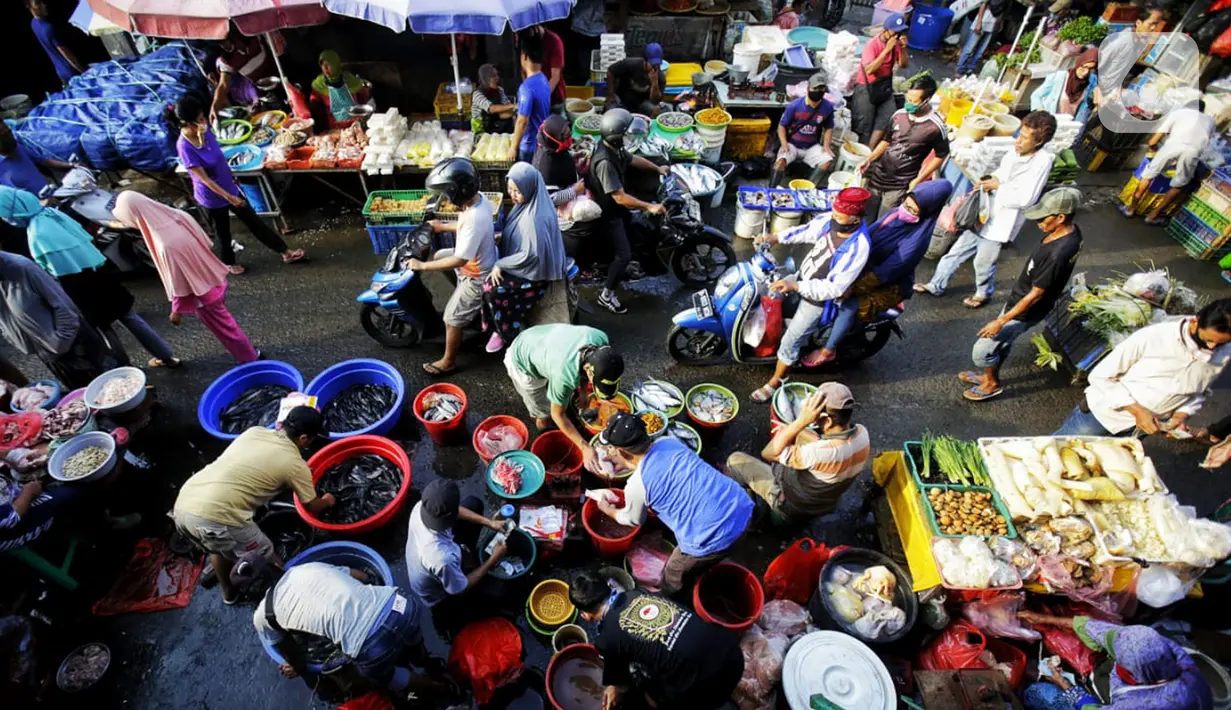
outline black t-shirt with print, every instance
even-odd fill
[[[705,694],[707,684],[721,684],[730,679],[717,677],[730,672],[732,658],[738,654],[742,663],[738,634],[705,621],[688,609],[659,595],[635,591],[622,595],[614,602],[601,623],[596,647],[604,659],[603,685],[630,686],[632,682],[630,663],[636,663],[645,674],[657,700],[685,702],[693,694]]]
[[[1074,225],[1072,233],[1049,243],[1041,243],[1033,253],[1019,276],[1009,297],[1008,308],[1012,307],[1026,297],[1035,286],[1045,293],[1018,319],[1030,322],[1040,321],[1048,315],[1063,292],[1073,272],[1082,243],[1081,231]]]
[[[882,156],[869,168],[869,181],[874,188],[884,191],[905,189],[918,174],[930,152],[943,159],[949,155],[949,146],[946,125],[934,110],[921,117],[913,117],[904,110],[899,110],[893,114],[889,131],[884,138],[889,144]]]

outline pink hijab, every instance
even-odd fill
[[[211,241],[195,220],[188,214],[133,191],[124,191],[118,196],[113,213],[117,220],[141,232],[150,251],[169,299],[204,296],[214,289],[226,283],[227,268],[211,250]]]

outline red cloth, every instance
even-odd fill
[[[858,187],[847,187],[838,193],[833,206],[833,211],[852,216],[862,216],[864,209],[864,205],[870,199],[871,194],[867,189]]]
[[[564,45],[561,38],[556,33],[544,28],[542,37],[543,53],[541,65],[541,71],[550,83],[552,70],[557,68],[561,70],[561,77],[551,95],[551,101],[553,105],[563,103],[566,99],[566,84],[563,73],[565,65],[565,58]]]
[[[92,606],[93,615],[106,616],[134,612],[158,611],[186,607],[189,603],[203,568],[203,560],[192,560],[171,555],[162,539],[149,538],[138,541],[132,557],[107,594]]]
[[[869,84],[879,78],[892,74],[893,70],[897,65],[903,49],[903,40],[899,40],[898,44],[893,51],[885,60],[875,72],[868,72],[862,68],[856,72],[855,81],[859,84]],[[861,66],[865,67],[873,62],[885,48],[886,42],[878,36],[870,40],[865,47],[861,56]]]

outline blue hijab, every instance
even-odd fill
[[[925,254],[940,213],[952,192],[952,183],[943,179],[935,179],[918,185],[907,197],[913,197],[919,208],[919,220],[913,224],[903,221],[898,210],[889,213],[869,230],[870,246],[867,270],[876,275],[881,284],[897,283],[905,288],[905,293],[910,294],[915,269]]]
[[[36,196],[28,191],[0,185],[0,219],[27,230],[28,244],[31,255],[36,263],[46,271],[57,278],[76,274],[84,270],[98,267],[106,261],[104,255],[95,247],[89,234],[71,218],[55,209],[44,207]]]
[[[557,281],[565,278],[566,257],[557,214],[541,174],[527,162],[517,162],[510,170],[508,175],[525,200],[510,211],[499,247],[502,258],[497,261],[500,270],[507,275],[532,281]]]

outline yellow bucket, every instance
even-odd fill
[[[951,104],[948,112],[946,116],[946,123],[951,126],[957,127],[961,125],[963,118],[970,113],[973,106],[973,102],[966,99],[954,99]]]
[[[977,108],[975,112],[990,116],[1008,113],[1008,107],[1004,104],[992,101],[982,101]]]
[[[940,101],[938,109],[941,116],[947,116],[953,102],[953,99],[948,91],[940,91]]]
[[[793,190],[811,190],[816,188],[814,183],[805,179],[794,179],[789,182],[789,188]]]

